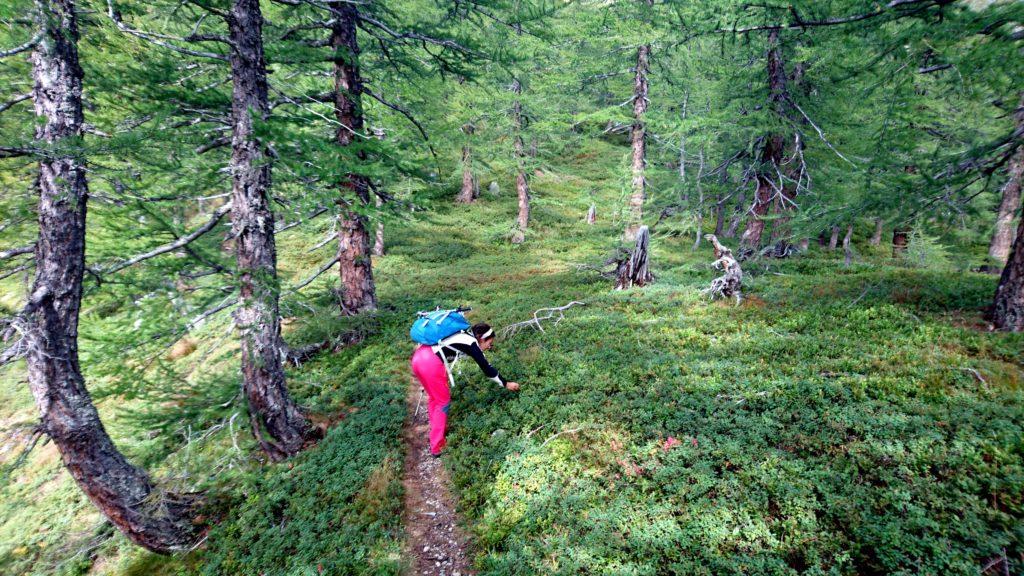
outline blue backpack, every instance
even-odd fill
[[[410,336],[416,343],[432,346],[436,345],[442,340],[454,334],[469,329],[471,325],[462,314],[470,309],[461,307],[453,310],[443,310],[439,308],[434,311],[417,313],[418,317],[414,322],[410,330]]]

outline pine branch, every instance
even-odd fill
[[[0,105],[0,113],[2,113],[18,103],[32,98],[32,93],[26,93],[14,97],[13,99]]]
[[[107,0],[108,16],[121,31],[161,47],[183,54],[197,57],[206,58],[227,62],[227,56],[210,52],[197,51],[175,45],[169,41],[187,42],[189,39],[146,32],[132,28],[123,22],[120,12],[115,7],[112,0]],[[225,41],[228,39],[221,39],[217,41]]]
[[[35,249],[35,243],[30,245],[8,249],[9,250],[0,251],[0,260],[5,260],[20,255],[33,253]]]
[[[231,211],[232,204],[228,202],[213,213],[208,221],[194,231],[171,242],[158,247],[145,253],[137,255],[117,264],[97,272],[104,274],[110,274],[119,271],[143,261],[172,251],[183,247],[202,236],[214,228],[227,213]]]
[[[15,47],[8,50],[0,51],[0,59],[6,58],[32,49],[39,43],[43,36],[43,31],[39,30],[34,37],[24,44]]]

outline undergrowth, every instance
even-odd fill
[[[501,326],[529,318],[535,309],[583,300],[562,322],[499,341],[490,358],[506,376],[524,384],[519,395],[508,394],[466,367],[453,394],[446,459],[475,548],[479,574],[973,574],[1005,554],[1011,574],[1024,572],[1023,336],[989,333],[981,315],[994,290],[993,277],[932,266],[908,267],[865,245],[871,228],[859,229],[857,259],[850,267],[817,247],[795,258],[745,263],[747,299],[740,305],[705,301],[698,293],[714,276],[709,247],[693,252],[691,238],[655,233],[652,265],[658,282],[647,288],[614,293],[608,281],[578,265],[600,264],[616,245],[619,181],[593,166],[597,157],[615,163],[620,150],[596,142],[532,180],[537,199],[527,243],[512,247],[505,240],[516,210],[510,183],[468,208],[451,206],[387,225],[388,255],[374,262],[382,311],[363,327],[363,342],[319,357],[289,374],[290,390],[315,413],[340,418],[320,444],[284,465],[263,463],[238,412],[236,361],[225,321],[202,329],[193,352],[166,363],[168,373],[186,374],[162,392],[120,381],[116,370],[90,373],[104,419],[120,447],[166,482],[199,485],[210,493],[212,530],[196,551],[169,559],[141,552],[105,526],[62,469],[51,445],[38,447],[0,490],[0,572],[15,574],[399,574],[403,569],[401,513],[402,427],[411,347],[406,333],[414,311],[441,305],[472,305],[471,319]],[[35,418],[22,367],[16,364],[0,377],[0,416],[5,446],[16,445]],[[352,326],[289,304],[287,339],[300,344]],[[285,276],[302,279],[316,264],[305,251],[318,235],[282,239],[281,260]],[[116,313],[83,318],[83,358],[95,347],[115,344]],[[306,288],[328,309],[332,274]],[[598,225],[582,222],[591,197],[598,207]]]

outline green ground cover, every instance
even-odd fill
[[[133,415],[172,416],[176,404],[118,396],[113,378],[91,377],[105,421],[123,451],[173,482],[188,477],[215,495],[209,515],[221,520],[196,552],[168,559],[141,552],[104,526],[61,468],[53,446],[40,446],[0,487],[0,572],[16,574],[396,574],[402,569],[401,440],[410,347],[406,333],[412,312],[439,304],[473,305],[473,318],[501,326],[528,318],[536,308],[586,301],[545,333],[528,330],[497,344],[491,361],[524,386],[518,395],[508,394],[463,365],[454,394],[447,461],[483,574],[972,574],[1005,551],[1018,574],[1024,549],[1024,336],[985,332],[980,309],[990,301],[996,279],[979,274],[897,266],[866,244],[867,222],[859,230],[857,263],[844,269],[840,256],[824,252],[748,266],[748,297],[741,306],[704,300],[698,293],[712,277],[710,248],[691,251],[692,239],[654,235],[655,286],[612,293],[609,282],[576,265],[598,263],[611,251],[618,228],[611,216],[622,200],[620,182],[593,166],[617,164],[621,151],[597,142],[536,176],[532,230],[521,247],[505,242],[515,207],[509,187],[469,208],[453,206],[388,226],[389,255],[375,263],[382,311],[365,342],[291,371],[290,389],[316,412],[346,414],[321,443],[286,465],[257,463],[244,419],[229,421],[234,405],[195,421],[219,428],[186,444],[166,433],[151,438]],[[226,323],[204,326],[196,351],[173,362],[180,370],[203,357],[205,364],[187,380],[188,404],[230,401],[238,383],[229,346],[218,342]],[[33,408],[20,363],[0,376],[0,418],[8,444],[13,430],[33,420]],[[304,248],[317,239],[297,236],[281,241],[283,275],[299,279],[314,265]],[[98,335],[119,320],[96,313],[83,317],[83,355],[105,343]],[[334,325],[298,311],[289,340],[301,342]],[[584,225],[579,189],[592,190],[599,209],[599,225]],[[307,290],[325,290],[335,279],[325,276]]]

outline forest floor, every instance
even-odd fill
[[[653,286],[616,292],[608,280],[580,266],[600,263],[612,252],[622,227],[613,217],[629,187],[623,148],[582,138],[534,176],[531,229],[521,247],[507,243],[517,204],[509,182],[469,207],[447,203],[453,189],[439,191],[435,208],[386,225],[388,255],[373,261],[381,306],[361,343],[319,356],[289,372],[288,389],[315,413],[344,415],[319,444],[281,466],[264,462],[244,425],[244,408],[237,403],[238,359],[225,313],[194,334],[195,351],[177,358],[155,350],[152,374],[135,382],[97,363],[96,358],[126,358],[121,364],[142,364],[144,348],[119,352],[136,318],[136,307],[158,300],[125,298],[121,309],[95,309],[87,298],[80,339],[87,380],[108,429],[124,453],[167,483],[207,489],[215,525],[197,551],[169,558],[143,552],[110,530],[69,479],[51,445],[40,443],[19,468],[7,472],[36,416],[21,363],[0,370],[0,466],[0,573],[25,575],[292,576],[409,574],[437,545],[419,540],[463,532],[471,547],[449,566],[483,575],[832,574],[970,574],[1024,571],[1024,335],[990,333],[982,317],[997,279],[967,270],[984,256],[984,246],[959,246],[932,263],[893,261],[886,247],[870,247],[871,221],[857,222],[853,265],[817,246],[797,257],[745,263],[745,302],[709,302],[699,293],[715,275],[709,246],[693,249],[692,229],[666,221],[652,237]],[[445,457],[421,466],[425,437],[411,420],[408,328],[417,310],[472,305],[471,321],[488,321],[500,331],[488,357],[504,374],[523,384],[519,394],[500,390],[468,366],[453,397]],[[284,298],[288,342],[298,346],[351,327],[332,314],[334,274],[326,274],[304,290],[310,303]],[[330,249],[308,252],[331,228],[326,217],[315,230],[293,229],[278,236],[282,281],[296,283],[330,257]],[[502,337],[500,327],[530,318],[536,309],[584,300],[557,325]],[[456,502],[442,529],[409,521],[410,508]],[[598,224],[589,227],[582,220],[590,203],[598,205]],[[652,214],[664,199],[652,192]]]
[[[430,456],[428,445],[429,423],[426,410],[426,396],[417,382],[410,385],[407,403],[410,411],[403,435],[406,445],[403,485],[405,491],[403,517],[408,540],[407,555],[410,562],[409,576],[466,576],[472,574],[469,547],[458,518],[456,499],[451,495],[450,480],[441,459]]]

